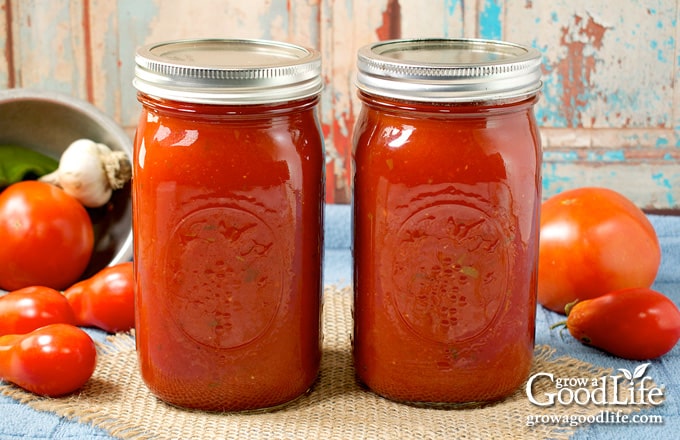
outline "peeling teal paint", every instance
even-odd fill
[[[501,6],[502,0],[485,0],[481,8],[479,15],[479,35],[481,38],[494,39],[502,39]]]
[[[546,162],[554,162],[552,163],[561,162],[573,162],[579,160],[578,152],[574,151],[555,151],[547,150],[543,152],[543,160]]]
[[[262,38],[267,39],[274,39],[272,32],[272,22],[278,20],[282,25],[282,29],[285,34],[289,33],[288,9],[287,0],[275,0],[270,3],[267,14],[264,14],[259,17],[260,29],[262,29]]]
[[[442,26],[444,30],[444,37],[449,38],[462,37],[464,30],[464,24],[461,17],[464,15],[464,9],[465,5],[462,0],[446,0],[445,3],[446,13],[442,18]],[[449,19],[455,16],[457,13],[461,18],[457,26],[451,26]]]
[[[550,75],[551,69],[549,65],[545,65],[543,80],[543,93],[544,97],[540,100],[536,107],[535,111],[537,119],[540,125],[549,126],[559,128],[565,128],[569,126],[568,122],[562,108],[559,104],[564,93],[564,90],[560,75]]]
[[[118,9],[118,17],[119,35],[126,37],[119,39],[119,46],[121,108],[126,109],[125,115],[127,119],[122,121],[124,125],[136,127],[140,105],[137,100],[136,91],[132,86],[132,81],[134,77],[134,56],[138,45],[142,45],[147,39],[151,31],[149,25],[159,13],[159,5],[154,2],[142,2],[135,0],[119,0]]]
[[[666,199],[666,203],[670,206],[677,206],[676,200],[673,194],[673,185],[670,179],[666,177],[665,173],[654,173],[651,177],[653,182],[665,190]]]
[[[659,137],[656,139],[655,146],[658,147],[664,147],[669,145],[670,143],[668,139],[663,137]]]
[[[446,0],[445,4],[449,16],[451,16],[455,14],[461,5],[461,0]]]
[[[542,171],[542,190],[545,195],[552,195],[561,192],[566,189],[572,188],[574,185],[573,179],[559,173],[559,167],[556,163],[543,162]]]
[[[34,52],[45,54],[42,64],[45,68],[44,75],[33,83],[33,87],[41,89],[49,89],[78,97],[83,99],[87,98],[86,91],[83,86],[86,82],[84,71],[77,69],[71,69],[68,76],[61,74],[65,70],[58,67],[62,65],[77,65],[76,54],[79,54],[84,43],[80,33],[66,33],[62,31],[64,25],[70,26],[72,22],[82,21],[82,16],[74,16],[68,3],[59,4],[50,2],[51,7],[58,5],[54,10],[50,9],[50,15],[37,15],[31,7],[19,10],[19,19],[21,23],[31,23],[18,28],[18,39],[24,46],[31,49],[25,53],[20,51],[15,53],[15,60],[18,78],[21,79],[21,66],[24,58],[30,58]]]
[[[671,36],[666,39],[663,43],[663,47],[659,49],[657,58],[662,62],[667,63],[670,61],[666,57],[666,55],[675,51],[675,38]]]
[[[670,189],[673,187],[672,186],[669,179],[667,179],[663,173],[653,173],[651,177],[652,177],[652,180],[660,186],[666,189]]]
[[[608,150],[603,152],[599,151],[588,151],[586,157],[587,161],[598,162],[623,162],[626,160],[625,151],[621,150]]]
[[[666,57],[666,52],[668,49],[668,47],[673,45],[673,40],[671,37],[670,42],[664,42],[665,48],[660,48],[659,43],[655,40],[651,40],[649,44],[650,44],[650,48],[656,51],[658,61],[663,63],[667,63],[669,61]]]

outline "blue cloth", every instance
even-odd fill
[[[664,416],[663,425],[645,424],[594,424],[580,428],[573,437],[574,440],[609,439],[662,440],[680,438],[680,344],[660,359],[652,361],[646,373],[659,385],[664,384],[666,400],[663,405],[647,410],[641,414]],[[29,439],[42,440],[50,438],[77,439],[110,439],[105,431],[62,418],[50,413],[40,413],[20,404],[8,397],[0,396],[0,439]],[[351,208],[346,205],[328,205],[326,213],[325,257],[324,279],[326,284],[351,285],[352,274],[351,243]],[[555,348],[558,356],[567,355],[601,367],[615,369],[624,368],[632,371],[641,362],[632,362],[609,356],[597,350],[584,346],[565,333],[550,329],[551,325],[564,319],[562,316],[538,307],[536,330],[537,344],[548,344]],[[650,215],[650,219],[658,234],[662,247],[662,263],[654,288],[664,293],[680,305],[680,217]],[[89,331],[95,339],[103,340],[104,334],[97,331]]]

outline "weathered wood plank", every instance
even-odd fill
[[[576,149],[589,148],[617,148],[628,147],[646,148],[652,151],[663,149],[678,150],[678,131],[671,128],[601,128],[597,129],[577,128],[556,128],[543,126],[541,130],[544,148],[548,149],[555,148],[572,148]]]
[[[13,33],[13,41],[14,67],[17,86],[48,89],[72,95],[87,100],[87,86],[85,50],[85,35],[83,29],[83,0],[66,1],[28,0],[19,2],[12,2],[12,28],[17,29]]]
[[[329,201],[339,203],[348,203],[350,198],[351,158],[351,137],[358,106],[353,80],[356,52],[363,45],[379,40],[381,35],[396,37],[394,19],[396,13],[393,0],[385,0],[368,2],[355,0],[324,0],[321,19],[322,29],[326,30],[321,40],[322,54],[325,60],[324,75],[327,86],[322,103],[321,121],[326,139],[327,153],[327,196]]]
[[[654,210],[680,206],[680,170],[677,165],[678,157],[668,160],[643,161],[629,160],[587,161],[575,160],[560,160],[548,152],[549,160],[545,161],[543,171],[543,180],[544,198],[571,188],[586,186],[599,186],[611,188],[627,196],[643,209]]]
[[[90,62],[91,86],[88,92],[90,101],[117,121],[124,121],[121,102],[121,90],[131,87],[131,84],[123,84],[121,80],[121,57],[119,40],[118,9],[117,3],[109,0],[89,0],[88,7],[86,11],[86,29],[90,36],[88,49]]]
[[[538,1],[528,4],[523,0],[508,0],[506,21],[524,25],[506,26],[505,38],[531,43],[543,52],[545,80],[544,97],[538,108],[538,117],[543,125],[552,127],[623,128],[672,127],[674,113],[672,96],[677,59],[674,55],[678,3],[660,0],[643,2],[631,1],[614,8],[607,2],[593,2],[586,0],[553,2],[551,7],[539,7]]]
[[[0,52],[0,89],[9,88],[14,87],[13,67],[13,45],[11,28],[10,26],[12,14],[11,8],[7,0],[0,0],[0,48],[2,49]]]
[[[156,3],[148,0],[118,0],[117,16],[118,30],[117,41],[119,53],[119,61],[120,83],[116,92],[120,94],[121,115],[119,121],[129,131],[133,131],[137,124],[141,106],[137,100],[135,90],[131,84],[134,77],[134,55],[138,47],[146,43],[150,30],[151,22],[159,16],[159,11]]]
[[[404,37],[465,37],[498,38],[535,46],[543,52],[545,86],[537,110],[545,151],[545,196],[588,181],[619,189],[642,206],[657,208],[680,207],[677,177],[680,166],[680,69],[678,64],[680,57],[680,0],[623,0],[614,9],[610,3],[581,0],[558,0],[554,2],[515,0],[252,0],[245,2],[217,0],[176,0],[169,2],[155,0],[0,0],[0,88],[15,87],[46,88],[89,100],[115,118],[132,134],[136,125],[139,106],[132,83],[136,47],[147,43],[178,38],[222,37],[275,39],[316,47],[322,51],[324,83],[320,115],[327,148],[328,201],[348,203],[350,195],[351,133],[360,105],[353,82],[357,48],[380,39]]]
[[[504,39],[535,45],[544,55],[544,83],[543,96],[536,109],[544,143],[544,196],[548,197],[562,190],[588,184],[596,184],[616,189],[646,208],[663,208],[680,205],[677,188],[680,163],[678,155],[677,90],[673,85],[677,74],[677,51],[675,47],[678,14],[677,3],[665,1],[631,2],[616,8],[607,3],[582,1],[558,1],[547,7],[519,0],[507,0],[505,22],[516,26],[505,26]]]
[[[317,47],[319,35],[318,20],[318,3],[300,0],[291,1],[281,0],[252,0],[248,2],[225,2],[221,0],[202,0],[199,8],[194,0],[179,0],[171,2],[154,2],[150,0],[118,0],[119,42],[120,90],[122,109],[121,119],[124,125],[131,127],[135,126],[139,109],[132,83],[134,72],[134,54],[139,46],[155,42],[189,38],[256,38],[286,41]]]

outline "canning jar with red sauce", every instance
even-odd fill
[[[353,137],[354,364],[359,381],[372,391],[391,400],[427,405],[461,405],[498,400],[516,391],[527,378],[533,360],[539,213],[541,198],[541,144],[533,109],[541,89],[539,52],[504,41],[427,39],[386,41],[359,49],[356,80],[361,106]]]
[[[321,82],[318,51],[279,42],[256,40],[182,40],[149,45],[137,50],[135,85],[142,108],[134,144],[133,199],[134,269],[136,284],[136,340],[141,376],[153,394],[172,405],[214,411],[248,411],[278,407],[306,393],[314,383],[320,367],[324,180],[324,147],[317,114]]]

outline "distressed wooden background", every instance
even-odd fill
[[[247,0],[0,0],[0,88],[37,88],[62,92],[91,101],[133,134],[139,109],[132,82],[135,48],[143,44],[177,38],[206,37],[234,37],[275,39],[316,47],[323,53],[325,86],[320,117],[326,138],[329,202],[347,203],[350,196],[350,134],[359,108],[352,79],[357,47],[379,40],[402,37],[476,37],[508,40],[534,46],[544,54],[544,93],[537,110],[545,149],[544,193],[546,197],[568,188],[586,185],[606,186],[620,191],[646,209],[680,209],[680,90],[678,34],[680,0]]]

